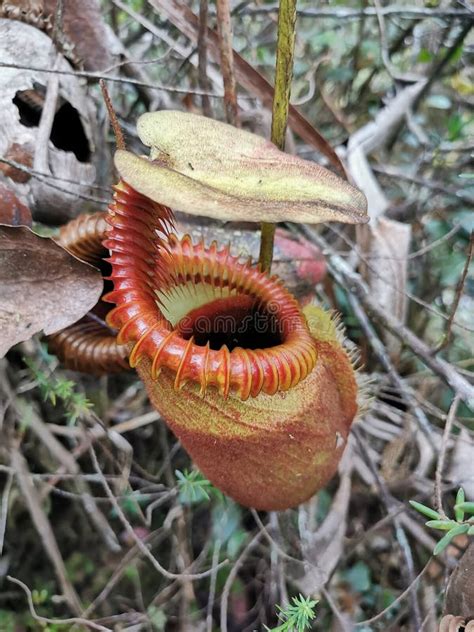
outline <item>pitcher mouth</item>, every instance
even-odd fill
[[[131,345],[130,364],[134,367],[145,356],[151,361],[151,377],[155,380],[164,367],[175,374],[174,386],[179,389],[187,382],[197,383],[202,393],[214,386],[225,398],[231,392],[243,399],[263,393],[272,394],[294,387],[312,371],[317,360],[316,346],[297,302],[276,277],[270,278],[252,265],[230,254],[228,247],[219,249],[214,241],[208,248],[203,243],[193,244],[189,235],[179,239],[174,232],[173,216],[170,210],[148,199],[122,181],[117,187],[109,213],[108,239],[103,243],[111,252],[113,291],[104,298],[117,305],[107,316],[107,324],[119,330],[118,343]]]

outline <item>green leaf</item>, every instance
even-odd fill
[[[459,488],[456,496],[455,507],[455,517],[458,522],[462,522],[464,519],[465,512],[463,508],[458,506],[465,502],[465,494],[463,488]]]
[[[282,623],[275,628],[272,628],[270,632],[304,632],[311,626],[311,622],[316,616],[314,609],[318,602],[309,598],[305,598],[301,594],[297,597],[293,597],[292,603],[284,609],[277,605],[279,612],[278,617]],[[269,631],[270,629],[265,626],[265,630]]]
[[[452,103],[450,99],[446,95],[440,94],[434,94],[429,96],[426,100],[426,104],[431,107],[438,109],[447,110],[452,107]]]
[[[466,512],[470,514],[474,514],[474,502],[461,502],[460,504],[456,503],[455,507],[455,511],[459,509],[460,510]]]
[[[414,500],[410,500],[409,502],[412,507],[422,514],[431,519],[436,520],[441,520],[443,516],[436,511]]]
[[[349,569],[344,573],[344,577],[355,592],[363,593],[369,590],[371,586],[371,577],[370,570],[364,562],[358,561]]]
[[[427,527],[433,528],[436,529],[448,531],[452,528],[458,524],[455,521],[451,520],[432,520],[425,523]]]
[[[450,530],[437,544],[433,552],[435,556],[439,554],[449,545],[453,538],[464,533],[467,533],[469,529],[469,525],[464,524],[462,525],[458,525]]]
[[[422,48],[419,53],[418,56],[418,61],[421,63],[428,63],[433,59],[433,55],[432,54],[428,49],[424,48]]]
[[[210,500],[210,491],[214,489],[211,483],[197,470],[188,471],[188,470],[181,471],[176,469],[175,474],[178,480],[178,485],[180,501],[186,505],[196,504],[201,502]]]
[[[474,535],[474,525],[470,526],[467,532],[468,535]]]

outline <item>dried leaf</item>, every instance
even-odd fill
[[[2,298],[0,306],[0,358],[12,347],[19,342],[26,340],[39,331],[44,330],[45,334],[51,334],[77,321],[89,311],[97,302],[102,291],[102,279],[99,271],[73,257],[49,238],[41,238],[25,227],[0,226],[0,294]]]
[[[122,178],[139,192],[160,203],[194,215],[202,215],[226,220],[260,222],[275,222],[284,221],[316,223],[333,220],[348,223],[364,223],[367,219],[365,198],[362,193],[334,174],[315,163],[281,152],[270,142],[254,134],[206,117],[175,111],[162,111],[143,115],[138,122],[138,133],[143,143],[151,147],[150,160],[125,151],[117,151],[114,162]]]
[[[445,613],[451,613],[469,621],[474,618],[474,582],[471,580],[474,575],[474,544],[470,544],[465,552],[459,561],[457,566],[450,579],[446,593],[444,608]]]
[[[30,210],[21,200],[9,186],[0,181],[0,224],[4,224],[12,226],[31,226],[32,222],[32,218]]]
[[[100,5],[99,0],[83,0],[79,2],[68,2],[64,3],[62,28],[65,36],[65,44],[73,46],[74,55],[82,61],[86,70],[101,70],[110,66],[112,61],[108,46],[107,32]],[[53,25],[56,10],[57,0],[44,0],[44,15],[50,15]]]
[[[377,221],[368,225],[369,257],[370,268],[368,272],[368,280],[373,295],[384,309],[398,318],[401,323],[406,321],[407,301],[406,291],[408,276],[408,258],[412,232],[410,225],[383,217],[379,217]],[[401,347],[401,342],[388,332],[384,332],[385,341],[392,360],[397,361]]]

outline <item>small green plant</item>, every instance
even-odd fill
[[[278,613],[278,619],[282,622],[279,626],[271,629],[265,626],[265,629],[269,632],[304,632],[310,629],[311,623],[316,618],[315,608],[318,602],[309,598],[304,597],[301,595],[292,598],[292,603],[284,609],[277,605]]]
[[[461,487],[457,492],[454,510],[454,520],[425,505],[416,501],[410,500],[410,505],[420,513],[430,519],[425,523],[428,527],[447,532],[436,545],[433,552],[435,556],[439,554],[449,545],[453,538],[461,534],[474,535],[474,502],[466,501],[464,491]],[[469,514],[473,516],[465,520],[465,514]]]
[[[27,366],[41,393],[44,401],[50,401],[53,406],[57,406],[58,400],[62,403],[65,409],[65,416],[68,424],[73,425],[76,423],[77,419],[84,415],[91,409],[93,405],[83,393],[75,390],[76,385],[73,381],[54,376],[51,372],[43,369],[30,358],[24,358],[24,361]]]
[[[219,493],[209,480],[208,480],[197,470],[188,471],[186,468],[184,471],[176,470],[175,473],[177,480],[180,502],[186,505],[196,504],[205,501],[209,501],[212,493]]]

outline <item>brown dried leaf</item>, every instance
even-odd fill
[[[369,285],[373,295],[384,309],[398,318],[401,323],[406,322],[407,302],[406,292],[408,277],[408,257],[412,235],[411,226],[403,223],[380,216],[376,222],[371,222],[368,227],[368,247],[370,268],[368,272]],[[384,332],[384,337],[389,354],[393,361],[398,362],[401,346],[401,342],[388,332]]]
[[[62,27],[66,43],[74,46],[74,55],[82,61],[86,70],[101,70],[111,65],[112,59],[109,51],[107,33],[99,0],[81,0],[81,2],[64,2]],[[44,14],[51,16],[51,21],[54,25],[57,0],[44,0]]]
[[[474,543],[471,543],[468,547],[459,561],[457,566],[450,579],[446,593],[444,608],[446,613],[451,613],[463,618],[467,621],[474,619],[474,583],[472,579],[474,575]]]
[[[31,226],[32,222],[32,218],[30,210],[19,198],[12,189],[12,188],[0,181],[0,224],[4,224],[12,226]]]
[[[279,151],[273,144],[261,137],[218,121],[194,114],[175,111],[160,111],[143,115],[138,122],[137,129],[141,141],[151,148],[150,159],[139,157],[127,151],[117,151],[114,161],[120,174],[126,182],[141,193],[158,202],[184,212],[226,220],[258,222],[275,222],[284,221],[316,223],[327,221],[338,221],[346,223],[362,223],[367,221],[365,196],[344,180],[317,164]]]
[[[75,258],[49,238],[41,238],[25,227],[0,226],[0,358],[12,347],[19,342],[26,340],[39,331],[44,330],[45,334],[51,334],[68,326],[80,319],[97,303],[102,291],[103,282],[99,271]]]

